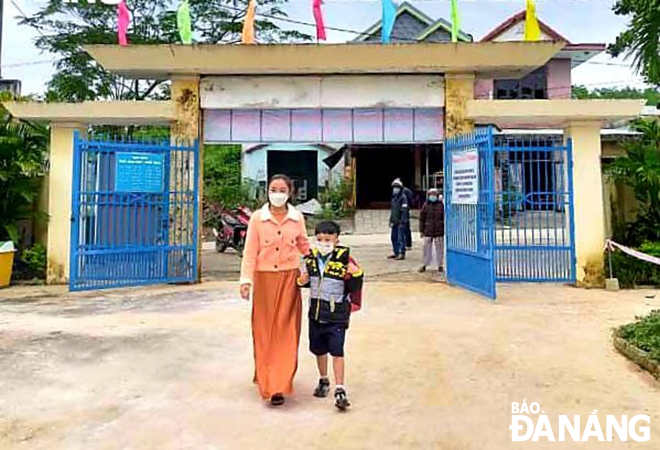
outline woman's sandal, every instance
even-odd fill
[[[271,406],[281,406],[285,403],[285,399],[283,395],[278,393],[273,395],[270,400]]]

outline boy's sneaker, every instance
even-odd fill
[[[419,274],[420,273],[422,273],[426,272],[426,266],[424,265],[422,266],[418,269]]]
[[[339,387],[335,389],[334,398],[335,396],[335,405],[339,410],[344,411],[350,406],[345,389]]]
[[[330,384],[329,379],[325,378],[320,378],[318,384],[315,389],[313,394],[315,397],[322,398],[327,397],[328,394],[330,390]]]

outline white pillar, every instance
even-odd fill
[[[576,259],[576,272],[578,285],[587,286],[598,285],[602,283],[603,268],[603,253],[605,237],[605,220],[601,166],[601,141],[600,132],[602,124],[598,122],[572,122],[566,127],[565,136],[572,139],[573,159],[574,206],[575,216],[574,220]]]
[[[48,227],[47,250],[47,283],[52,284],[67,283],[69,279],[70,259],[70,238],[71,231],[73,164],[74,132],[78,130],[84,133],[84,126],[78,123],[52,123],[51,128],[48,195]]]

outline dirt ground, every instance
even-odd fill
[[[194,286],[172,286],[73,294],[47,288],[0,291],[0,448],[15,449],[381,449],[406,448],[455,450],[528,448],[533,449],[660,449],[660,383],[612,349],[611,329],[660,306],[660,291],[625,291],[614,293],[552,285],[502,285],[496,303],[417,274],[388,276],[386,262],[382,274],[367,281],[364,310],[353,317],[347,340],[347,384],[353,407],[344,415],[333,408],[331,399],[318,400],[311,395],[318,376],[303,333],[295,395],[279,410],[262,403],[251,380],[253,370],[249,304],[239,299],[235,281],[212,281]],[[538,402],[555,427],[558,415],[581,415],[583,427],[588,415],[596,408],[602,425],[606,415],[651,416],[651,442],[596,442],[593,437],[588,443],[511,442],[511,402]],[[362,259],[376,271],[383,264],[378,242],[363,243]]]

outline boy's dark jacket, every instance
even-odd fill
[[[310,278],[309,283],[300,286],[310,288],[310,299],[309,318],[321,322],[348,324],[351,311],[359,309],[361,305],[361,293],[364,275],[361,269],[356,274],[350,274],[348,270],[349,262],[357,267],[357,263],[351,258],[349,248],[341,246],[336,246],[332,253],[327,258],[323,275],[319,270],[317,249],[312,249],[311,253],[304,258],[307,271]]]
[[[440,200],[435,202],[429,202],[425,203],[420,212],[420,220],[419,222],[421,235],[427,237],[440,237],[444,236],[444,204]]]

